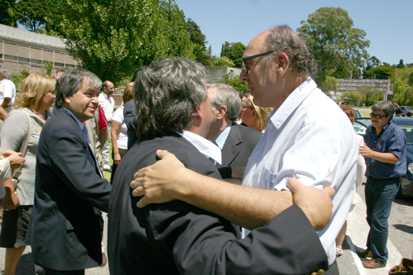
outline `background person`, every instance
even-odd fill
[[[133,91],[134,83],[130,81],[125,88],[122,98],[122,105],[116,109],[117,110],[113,113],[112,120],[112,124],[111,135],[113,155],[113,161],[111,178],[112,180],[117,166],[120,162],[123,157],[126,153],[128,148],[128,137],[127,133],[128,129],[124,121],[124,103],[129,102],[127,101],[133,100]]]
[[[24,79],[21,85],[21,98],[17,103],[18,109],[11,112],[5,121],[0,135],[1,141],[1,149],[6,150],[21,151],[24,143],[27,147],[25,151],[25,162],[20,171],[18,177],[18,182],[16,188],[16,192],[19,202],[18,208],[14,210],[8,210],[4,212],[2,228],[0,238],[0,246],[6,248],[5,265],[4,275],[15,275],[17,264],[26,246],[30,244],[29,231],[31,224],[31,216],[34,200],[34,193],[36,169],[36,156],[39,137],[48,117],[48,112],[55,99],[55,79],[35,73],[32,73]]]
[[[15,101],[16,95],[16,87],[14,83],[10,80],[7,72],[5,71],[0,71],[0,130],[1,128],[2,122],[5,120],[9,112],[10,112]]]
[[[102,91],[99,95],[98,101],[100,106],[103,108],[104,113],[108,126],[107,124],[108,130],[107,128],[108,133],[111,133],[111,127],[112,117],[115,105],[114,97],[112,96],[115,90],[114,84],[110,80],[105,80],[102,86]],[[111,137],[109,134],[109,138],[102,146],[102,153],[103,169],[106,171],[111,171],[110,160],[110,147],[111,143],[110,138]]]
[[[365,268],[380,268],[385,266],[388,258],[387,242],[388,236],[388,220],[391,210],[392,202],[397,194],[400,187],[400,178],[407,172],[406,149],[406,138],[402,129],[391,121],[395,111],[395,106],[390,102],[381,101],[372,106],[371,119],[372,124],[367,129],[364,139],[365,145],[360,146],[360,153],[366,158],[367,170],[367,182],[365,188],[365,195],[367,210],[367,221],[370,228],[366,244],[367,248],[365,252],[360,254],[362,258],[362,263]]]
[[[272,110],[271,108],[265,108],[255,105],[253,97],[250,93],[246,93],[241,96],[242,104],[240,116],[242,123],[248,127],[255,129],[260,132],[264,130],[267,124],[268,116]]]
[[[216,135],[211,137],[222,151],[222,163],[218,169],[222,177],[230,179],[235,183],[240,183],[247,163],[248,158],[261,137],[261,133],[255,129],[236,124],[239,117],[241,106],[241,100],[237,91],[229,85],[223,84],[209,84],[208,89],[211,103],[215,110],[215,114],[216,118],[219,123],[219,128]]]

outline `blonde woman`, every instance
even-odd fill
[[[272,108],[263,108],[258,106],[254,104],[253,96],[249,93],[247,93],[242,96],[242,106],[240,116],[242,123],[251,128],[255,128],[257,130],[261,132],[265,129],[267,123],[268,117],[272,110]]]
[[[2,230],[0,236],[0,247],[5,247],[6,251],[4,271],[3,275],[15,275],[17,264],[25,248],[29,243],[29,236],[28,236],[31,220],[31,213],[34,201],[35,170],[36,164],[36,155],[38,140],[42,129],[48,117],[48,111],[54,101],[55,79],[35,73],[32,73],[22,81],[19,98],[16,105],[17,109],[11,112],[4,122],[0,136],[2,150],[12,150],[17,152],[21,151],[23,143],[28,145],[24,156],[25,161],[18,175],[18,182],[16,188],[16,192],[19,202],[17,209],[4,211]]]

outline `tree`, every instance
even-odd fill
[[[1,1],[0,2],[0,24],[3,24],[11,26],[16,26],[16,22],[17,20],[14,13],[16,2],[15,0],[3,0]]]
[[[369,45],[369,41],[365,38],[366,34],[363,30],[353,27],[353,21],[345,10],[341,8],[323,7],[310,14],[306,21],[302,21],[298,30],[304,37],[314,57],[318,64],[319,72],[316,79],[323,81],[326,76],[332,76],[338,78],[352,78],[359,77],[368,57],[367,49]]]
[[[19,0],[16,4],[14,8],[14,12],[18,22],[24,26],[30,31],[36,32],[43,31],[46,23],[45,18],[48,14],[50,12],[49,8],[53,5],[50,0],[41,0],[37,1],[25,0]]]
[[[82,66],[95,73],[101,78],[116,81],[123,78],[128,78],[137,68],[150,63],[155,59],[171,56],[182,56],[194,59],[193,46],[187,28],[185,16],[173,0],[62,0],[58,1],[46,0],[36,0],[40,3],[48,3],[47,12],[44,17],[45,24],[44,29],[48,34],[60,36],[66,40],[66,44],[71,54],[81,61]]]
[[[190,35],[190,39],[193,45],[193,52],[195,56],[195,60],[207,66],[210,62],[210,56],[207,51],[206,44],[206,40],[205,36],[202,32],[197,24],[193,20],[189,18],[187,21],[187,29]]]
[[[221,53],[221,57],[226,57],[230,59],[234,63],[235,67],[241,68],[242,64],[242,59],[243,53],[245,50],[245,46],[243,43],[239,42],[232,42],[232,43],[225,41],[223,45],[222,46]]]
[[[390,79],[393,73],[394,69],[393,67],[387,64],[388,65],[381,65],[376,67],[372,67],[365,71],[364,76],[369,79]]]

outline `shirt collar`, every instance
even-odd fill
[[[222,150],[230,132],[231,128],[231,126],[227,126],[218,136],[215,140],[215,142],[221,150]]]
[[[212,159],[219,164],[223,163],[222,162],[221,151],[219,147],[212,142],[199,135],[189,131],[184,130],[181,134],[182,136],[194,146],[204,155],[208,158]]]
[[[304,100],[308,96],[317,88],[317,85],[311,77],[308,77],[305,81],[300,84],[285,100],[278,109],[273,112],[270,118],[270,120],[276,128],[280,128],[284,123],[287,119]]]
[[[65,107],[63,107],[63,110],[70,116],[74,119],[79,126],[82,131],[83,131],[84,127],[85,129],[85,124],[80,121],[73,113],[71,110]]]

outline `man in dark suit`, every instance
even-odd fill
[[[224,178],[229,178],[234,180],[234,182],[240,183],[249,157],[255,146],[258,143],[261,133],[254,129],[237,124],[236,121],[239,117],[241,106],[241,100],[237,91],[229,85],[223,84],[210,84],[208,87],[211,102],[213,107],[217,110],[216,115],[219,122],[219,131],[218,136],[213,137],[216,143],[222,151],[222,163],[218,169],[223,179]]]
[[[111,189],[111,185],[103,178],[88,142],[87,132],[84,122],[93,117],[98,106],[97,97],[101,81],[91,72],[74,70],[66,73],[57,81],[56,92],[56,108],[53,116],[46,123],[41,134],[38,146],[37,158],[35,198],[32,221],[32,250],[35,263],[43,267],[46,275],[57,274],[84,274],[84,269],[102,264],[103,260],[101,245],[103,229],[103,222],[100,211],[107,211]]]
[[[216,125],[215,111],[207,96],[205,84],[205,72],[203,67],[185,59],[166,59],[142,69],[137,74],[135,86],[139,93],[135,92],[136,110],[141,122],[136,125],[140,144],[135,144],[126,154],[115,175],[110,203],[108,238],[109,265],[111,274],[115,275],[142,274],[197,274],[305,274],[326,266],[326,257],[318,238],[311,226],[313,220],[308,220],[299,206],[292,206],[276,217],[267,225],[256,229],[246,239],[239,239],[239,231],[228,220],[201,209],[179,201],[151,205],[144,208],[137,208],[137,198],[132,197],[129,185],[133,178],[135,171],[156,161],[155,150],[166,149],[174,153],[187,167],[204,175],[219,178],[219,174],[210,157],[214,158],[214,145],[205,139]]]

